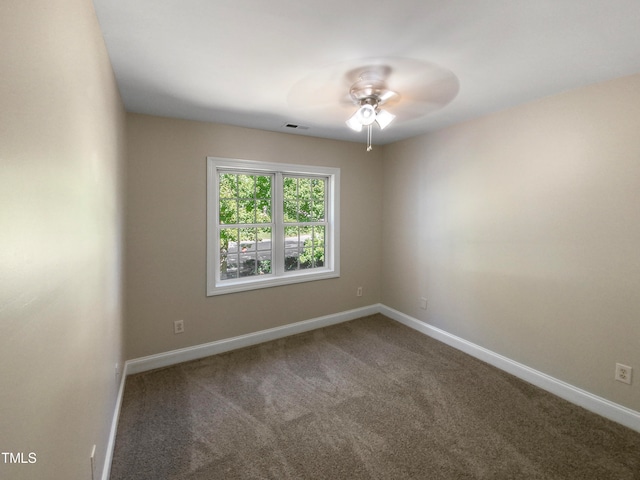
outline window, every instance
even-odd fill
[[[339,169],[208,157],[207,219],[207,296],[307,281],[339,277]]]

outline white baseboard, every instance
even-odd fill
[[[111,425],[110,432],[106,448],[105,457],[101,479],[102,480],[109,480],[113,456],[119,418],[124,392],[126,377],[128,373],[127,365],[126,361],[121,374],[119,387]]]
[[[421,333],[429,336],[511,374],[562,398],[570,402],[634,430],[640,432],[640,413],[590,393],[475,344],[381,304],[375,304],[369,306],[312,319],[240,336],[126,361],[124,367],[106,452],[102,480],[109,480],[110,470],[126,376],[201,358],[281,338],[379,313],[399,322]]]
[[[231,338],[212,342],[191,347],[180,349],[127,361],[128,375],[168,366],[254,345],[324,327],[375,314],[380,311],[380,305],[373,305],[347,311],[260,331]]]
[[[458,337],[436,327],[432,326],[384,305],[380,305],[380,313],[418,331],[483,361],[570,402],[634,430],[640,432],[640,412],[625,407],[576,387],[475,344]]]

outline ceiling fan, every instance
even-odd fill
[[[389,126],[391,122],[400,123],[420,118],[444,106],[453,100],[459,91],[458,79],[452,72],[429,62],[399,57],[383,57],[346,61],[327,66],[314,72],[295,84],[289,93],[288,102],[302,116],[312,121],[333,124],[345,122],[348,127],[357,132],[367,131],[367,151],[372,151],[372,129],[375,124],[382,130]]]
[[[396,117],[390,112],[381,108],[383,104],[392,99],[399,97],[398,93],[386,87],[385,78],[390,74],[390,66],[372,66],[363,68],[359,74],[358,79],[351,87],[349,94],[354,104],[359,105],[358,109],[346,122],[347,126],[353,130],[359,132],[366,126],[367,132],[367,151],[372,151],[372,128],[374,123],[378,125],[381,130],[388,126]]]

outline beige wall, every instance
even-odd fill
[[[383,162],[383,303],[475,343],[639,412],[640,408],[640,78],[638,75],[576,90],[385,147]],[[613,381],[615,362],[634,366],[637,374],[632,386]],[[424,295],[429,302],[427,311],[419,309],[419,298]]]
[[[36,453],[36,464],[6,465],[0,456],[0,479],[89,479],[91,446],[97,444],[97,474],[101,473],[117,391],[114,366],[123,360],[121,326],[121,174],[124,155],[124,113],[91,1],[87,0],[5,0],[0,3],[0,447],[0,452]]]
[[[128,158],[127,162],[126,279],[127,357],[135,358],[222,339],[372,304],[379,302],[380,296],[381,192],[381,148],[366,154],[364,145],[235,127],[133,114],[127,114]],[[206,156],[211,156],[337,167],[341,168],[341,274],[340,278],[211,297],[206,296]],[[185,334],[173,335],[173,321],[184,318]],[[363,286],[364,296],[356,297],[357,286]]]

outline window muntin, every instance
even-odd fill
[[[207,253],[207,294],[211,295],[339,276],[339,169],[238,160],[208,157],[208,230]]]

